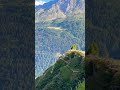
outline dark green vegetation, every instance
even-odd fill
[[[110,59],[106,58],[101,58],[97,56],[89,55],[87,55],[85,60],[86,64],[85,63],[86,80],[85,78],[86,82],[86,90],[120,90],[120,61],[118,61],[108,58]]]
[[[86,61],[85,59],[86,65],[85,64],[86,70],[86,90],[120,90],[120,50],[120,29],[120,14],[119,5],[120,1],[106,0],[86,0],[86,32],[86,51],[90,50],[89,51],[89,55],[86,55]],[[93,42],[97,44],[97,48],[96,47],[95,45],[91,45]],[[99,48],[99,56],[97,55],[98,51],[96,51],[97,49],[98,48]],[[90,45],[92,48],[91,50],[89,47]],[[114,58],[115,59],[110,59],[110,58]]]
[[[86,53],[87,55],[91,54],[94,55],[99,55],[99,50],[97,45],[95,44],[97,43],[92,43],[89,47],[88,51]]]
[[[86,32],[85,30],[86,38],[86,52],[88,48],[93,41],[98,44],[98,45],[100,52],[100,56],[107,57],[111,57],[116,59],[120,59],[120,28],[119,30],[120,26],[120,9],[119,11],[120,6],[119,5],[120,1],[106,0],[86,0],[86,19],[85,17],[86,21]]]
[[[74,43],[71,48],[71,49],[76,50],[76,45]]]
[[[90,50],[89,51],[88,55],[86,55],[86,61],[85,59],[86,65],[86,90],[120,90],[120,50],[120,14],[119,5],[120,1],[106,0],[86,0],[86,22],[86,29],[85,33],[86,37],[86,51]],[[99,49],[99,57],[97,54],[97,49],[98,47]],[[95,45],[91,45],[93,43],[93,42],[97,44],[97,48],[96,47]],[[92,47],[92,49],[88,49],[90,45]],[[114,58],[115,59],[110,59],[110,58]]]
[[[42,45],[41,49],[43,49],[40,51],[44,51],[49,50],[51,52],[53,50],[55,50],[52,52],[58,51],[62,51],[62,53],[63,53],[69,49],[69,47],[70,49],[72,45],[74,42],[77,46],[77,50],[78,48],[84,50],[85,46],[84,47],[85,40],[84,21],[84,19],[80,18],[74,18],[70,17],[70,18],[63,19],[59,19],[52,21],[46,22],[42,22],[36,23],[36,42],[37,40],[36,47],[38,43],[39,45],[39,39],[40,40],[42,40],[42,42],[40,42],[41,46]],[[54,49],[48,49],[49,47],[52,48],[54,47]]]
[[[76,90],[85,90],[85,82],[80,83],[82,82],[80,82],[76,88]]]
[[[99,55],[99,51],[97,45],[94,43],[93,42],[90,46],[86,55],[85,62],[85,69],[86,79],[85,77],[86,83],[86,90],[120,90],[120,61],[118,60],[112,59],[107,57],[107,58],[100,57]]]
[[[84,62],[84,58],[85,57],[81,56],[80,52],[68,51],[67,55],[65,52],[65,56],[60,57],[58,61],[52,66],[46,70],[42,76],[37,78],[35,84],[36,90],[83,90],[85,89],[84,84],[85,73]]]
[[[34,89],[34,80],[35,82],[34,75],[34,65],[35,67],[34,60],[34,49],[35,45],[34,40],[34,10],[33,6],[28,6],[32,3],[31,2],[35,3],[31,0],[26,2],[23,2],[27,0],[12,0],[10,1],[0,0],[0,90],[30,90]]]

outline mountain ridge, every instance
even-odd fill
[[[35,63],[36,67],[35,65],[36,71],[35,72],[36,77],[43,74],[44,71],[52,65],[54,64],[57,59],[56,57],[56,53],[60,53],[62,54],[71,48],[72,44],[76,44],[77,48],[77,50],[85,50],[85,38],[84,23],[84,19],[82,19],[71,17],[73,18],[68,18],[60,20],[54,20],[51,22],[45,21],[37,23],[35,27],[35,57],[36,59]],[[58,30],[59,28],[57,27],[60,27],[60,30]],[[58,28],[57,29],[57,30],[54,29]]]
[[[85,7],[84,6],[84,0],[53,0],[55,1],[51,1],[42,5],[40,5],[36,7],[35,8],[35,19],[36,21],[45,20],[53,20],[59,18],[65,18],[69,16],[83,15]]]
[[[83,1],[84,0],[55,0],[44,4],[44,5],[36,7],[37,9],[38,7],[38,11],[35,12],[35,48],[36,52],[35,57],[35,77],[41,76],[45,70],[55,63],[58,58],[57,59],[56,54],[62,54],[71,48],[71,46],[73,43],[77,45],[77,49],[80,50],[85,50],[85,43],[84,45],[85,39],[85,27],[84,9],[82,13],[80,13],[80,9],[82,10],[84,7],[83,8],[84,4],[82,6]],[[69,3],[70,1],[70,5]],[[73,14],[70,14],[71,13]],[[79,13],[81,14],[78,14]]]
[[[78,50],[70,50],[66,52],[63,56],[58,59],[56,63],[45,71],[43,75],[37,78],[36,77],[35,86],[36,90],[49,90],[47,89],[52,90],[68,90],[73,89],[71,90],[76,90],[76,89],[78,85],[79,84],[83,82],[84,82],[85,74],[84,61],[84,57],[82,52]],[[85,86],[85,85],[86,84],[82,85]],[[80,88],[82,88],[81,85]]]

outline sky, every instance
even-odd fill
[[[35,6],[42,5],[47,2],[52,1],[50,0],[35,0]]]

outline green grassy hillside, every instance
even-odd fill
[[[61,56],[57,62],[52,66],[46,70],[42,76],[37,78],[36,81],[35,86],[36,84],[36,90],[77,90],[75,89],[79,90],[76,88],[86,88],[82,86],[84,85],[77,86],[81,83],[79,82],[83,82],[85,77],[84,59],[84,55],[83,57],[80,52],[76,50],[75,52],[75,50],[71,51],[73,50],[66,52],[65,55]]]
[[[76,88],[76,90],[85,90],[85,82],[82,82],[81,84],[80,82]]]
[[[97,55],[91,55],[93,54],[86,55],[85,60],[84,57],[84,53],[77,50],[69,50],[62,56],[59,59],[55,64],[46,70],[42,76],[37,78],[36,81],[36,90],[86,90],[111,90],[111,89],[115,90],[119,90],[120,86],[120,62],[119,60],[115,60],[108,58],[104,58],[100,57]],[[85,81],[84,79],[85,77]]]

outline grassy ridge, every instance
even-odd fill
[[[83,82],[84,80],[85,73],[84,68],[84,60],[80,54],[78,53],[80,52],[75,51],[77,52],[72,51],[71,50],[71,54],[69,50],[69,54],[68,54],[62,58],[59,59],[54,65],[47,69],[43,75],[43,76],[37,78],[36,81],[36,90],[69,90],[73,89],[71,90],[76,90],[76,88],[79,83],[79,82]],[[74,57],[71,56],[75,55],[74,56]],[[74,54],[72,53],[74,52]],[[81,88],[83,88],[82,86]]]

